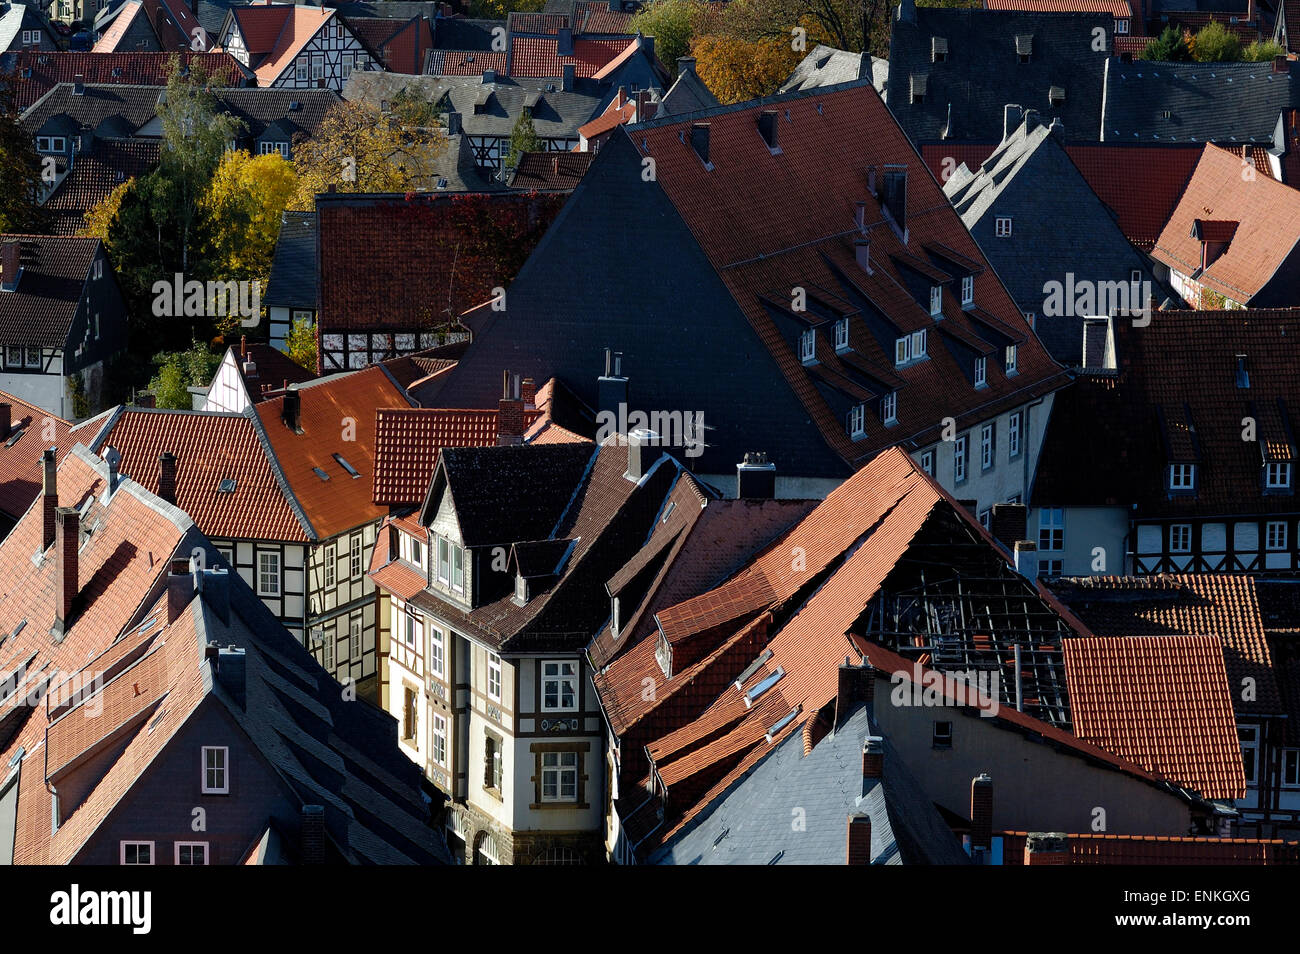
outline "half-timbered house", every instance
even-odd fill
[[[319,6],[267,2],[230,8],[219,34],[219,45],[256,74],[259,86],[274,88],[327,88],[339,92],[352,71],[383,70],[336,9]]]

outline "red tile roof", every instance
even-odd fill
[[[88,84],[165,85],[169,74],[170,57],[179,56],[183,65],[200,65],[215,85],[245,85],[244,74],[238,62],[225,52],[194,53],[142,52],[138,51],[117,53],[89,52],[50,52],[22,51],[8,54],[12,59],[14,75],[12,82],[17,108],[25,109],[60,83],[72,83],[78,75]]]
[[[96,138],[90,151],[81,153],[71,169],[45,203],[45,208],[61,213],[58,220],[71,235],[85,227],[84,214],[94,207],[125,181],[145,174],[158,164],[160,156],[160,142],[134,139],[106,139]]]
[[[495,409],[394,408],[376,411],[375,466],[372,485],[374,504],[386,506],[417,503],[423,501],[441,449],[445,447],[482,447],[496,445],[499,411]],[[525,410],[525,426],[530,428],[541,416],[541,411]]]
[[[268,3],[236,7],[230,10],[250,53],[264,55],[259,61],[256,57],[251,61],[257,63],[254,70],[260,86],[271,86],[287,70],[292,68],[294,60],[303,49],[337,13],[336,9],[306,5]]]
[[[1209,636],[1219,639],[1230,685],[1241,686],[1249,679],[1256,690],[1247,698],[1233,692],[1233,704],[1238,716],[1277,715],[1285,711],[1276,681],[1255,579],[1248,575],[1217,573],[1197,573],[1132,577],[1104,576],[1061,580],[1050,585],[1054,593],[1074,611],[1096,635],[1103,637],[1171,636]]]
[[[251,419],[241,414],[127,408],[120,413],[100,439],[95,449],[101,451],[106,442],[122,453],[121,470],[154,493],[159,491],[160,455],[168,451],[176,457],[176,502],[210,538],[306,541],[310,537],[294,511]],[[223,481],[234,481],[234,490],[222,491]]]
[[[937,438],[940,419],[954,417],[959,428],[1063,386],[1066,375],[1029,332],[1025,319],[877,93],[868,86],[791,93],[747,107],[722,107],[682,119],[670,117],[613,133],[628,135],[642,155],[655,159],[657,179],[829,446],[855,467],[892,443]],[[962,309],[952,282],[943,295],[943,321],[939,325],[908,289],[898,261],[904,253],[915,259],[946,247],[985,269],[975,277],[975,299],[994,322],[1021,335],[1019,375],[1009,379],[990,361],[987,387],[977,391],[958,357],[972,346],[986,355],[998,350],[987,330]],[[850,322],[850,354],[836,354],[825,312],[837,309],[860,314],[859,305],[841,299],[847,295],[866,300],[903,334],[930,328],[929,358],[895,372],[892,341],[883,346],[862,321]],[[833,290],[816,332],[816,366],[806,368],[773,317],[774,310],[787,322],[806,320],[787,312],[793,287]],[[887,222],[880,200],[867,191],[867,165],[908,164],[906,247]],[[899,390],[896,426],[887,427],[869,413],[865,438],[853,440],[820,389],[834,392],[842,405],[870,402],[891,387]],[[864,202],[872,275],[858,266],[855,256],[855,202]],[[755,128],[764,108],[778,111],[781,151],[774,155]],[[691,145],[692,124],[708,120],[710,168],[705,166]],[[949,347],[946,336],[962,342]]]
[[[582,78],[592,77],[636,41],[626,38],[580,38],[573,41],[573,55],[561,57],[557,51],[557,42],[555,37],[511,36],[509,75],[516,78],[558,78],[562,76],[564,65],[574,65],[576,76]]]
[[[10,404],[10,433],[0,440],[0,513],[14,519],[20,517],[37,498],[42,488],[42,455],[45,449],[52,446],[57,448],[57,459],[61,459],[71,445],[69,438],[70,423],[13,395],[0,391],[0,403]],[[21,434],[13,441],[15,433]]]
[[[985,0],[984,7],[989,10],[1008,10],[1039,13],[1053,12],[1102,13],[1110,13],[1118,18],[1134,18],[1134,11],[1128,0]]]
[[[1067,834],[1068,864],[1081,865],[1287,865],[1300,864],[1300,853],[1295,845],[1280,839],[1211,838],[1105,834],[1088,832]],[[1024,846],[1029,832],[995,832],[1003,841],[1003,865],[1024,865]]]
[[[241,343],[234,356],[241,378],[252,402],[257,403],[288,385],[301,384],[316,379],[316,373],[299,365],[286,354],[266,342]],[[244,364],[252,360],[256,377],[250,380]]]
[[[1196,220],[1228,220],[1240,223],[1227,248],[1195,281],[1240,304],[1248,304],[1278,272],[1300,238],[1300,191],[1259,175],[1243,176],[1243,159],[1208,143],[1182,198],[1158,240],[1151,256],[1187,276],[1200,269],[1203,243],[1192,235]],[[1224,236],[1212,231],[1210,241]]]
[[[300,401],[300,433],[292,432],[282,420],[285,397],[273,397],[257,405],[256,411],[282,473],[315,532],[321,541],[384,517],[387,511],[372,502],[372,480],[375,469],[376,409],[410,406],[402,391],[379,366],[318,380],[295,389]],[[345,459],[359,474],[354,479],[335,456]],[[314,470],[321,469],[330,479],[323,480]]]
[[[1238,799],[1246,795],[1246,782],[1222,645],[1216,636],[1172,636],[1068,639],[1063,645],[1075,733],[1210,799]]]
[[[607,0],[580,0],[575,6],[575,34],[616,34],[625,35],[630,32],[630,25],[634,14],[622,11],[611,10]]]
[[[91,53],[108,53],[115,52],[118,45],[137,16],[143,12],[143,4],[138,0],[125,0],[108,29],[103,32],[92,48]]]

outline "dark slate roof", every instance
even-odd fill
[[[799,89],[807,89],[870,78],[877,90],[883,92],[888,75],[889,61],[868,54],[845,51],[823,44],[819,44],[803,58],[780,88],[781,92]]]
[[[684,69],[661,99],[655,115],[659,117],[693,112],[718,106],[719,102],[693,69]]]
[[[481,76],[414,76],[387,73],[354,71],[344,86],[344,98],[351,100],[361,100],[377,105],[403,89],[435,103],[447,99],[453,109],[461,114],[463,130],[469,135],[509,137],[527,101],[536,93],[542,101],[532,109],[534,125],[539,136],[577,139],[579,127],[599,113],[603,88],[595,81],[579,80],[572,92],[562,92],[559,81],[543,79],[511,79],[498,76],[496,83],[484,84]],[[482,94],[490,94],[486,112],[476,115],[474,105]]]
[[[192,7],[196,18],[209,36],[215,39],[219,34],[227,14],[230,9],[249,5],[247,0],[194,0]]]
[[[1272,145],[1282,111],[1300,106],[1300,86],[1296,85],[1300,64],[1290,61],[1286,73],[1275,73],[1273,63],[1158,63],[1139,61],[1128,63],[1108,59],[1105,72],[1103,140],[1160,142],[1213,141],[1224,144],[1247,141]]]
[[[108,196],[114,188],[131,178],[143,175],[152,169],[159,161],[160,147],[158,142],[134,139],[96,138],[90,151],[81,153],[72,168],[43,205],[57,213],[54,228],[56,234],[75,234],[84,224],[84,213]]]
[[[1101,122],[1102,90],[1114,21],[1110,14],[1036,13],[975,9],[925,8],[912,10],[913,21],[895,17],[891,36],[887,103],[905,132],[916,144],[944,139],[1002,139],[1005,105],[1012,104],[1038,110],[1046,123],[1060,117],[1068,139],[1097,140]],[[911,78],[925,76],[928,80],[923,104],[911,104]],[[1018,62],[1017,37],[1033,36],[1030,62]],[[947,60],[932,63],[932,38],[946,39],[948,46]],[[1051,107],[1048,90],[1055,85],[1066,89],[1065,103],[1059,108]],[[1093,30],[1105,30],[1105,52],[1093,50]],[[950,105],[952,130],[945,137]]]
[[[1036,314],[1035,332],[1054,358],[1070,367],[1081,365],[1084,315],[1046,317],[1044,289],[1050,281],[1067,285],[1071,273],[1076,282],[1130,282],[1132,270],[1142,271],[1157,305],[1171,293],[1156,282],[1146,257],[1140,254],[1122,233],[1114,217],[1090,187],[1050,129],[1040,126],[1029,132],[1023,123],[969,179],[954,174],[943,189],[1022,310]],[[1010,217],[1014,225],[1010,237],[997,237],[994,224],[998,217]]]
[[[91,264],[100,247],[99,239],[88,238],[1,234],[0,242],[19,241],[23,246],[21,274],[15,291],[0,291],[0,340],[21,342],[44,347],[64,347],[90,272]]]
[[[596,454],[588,444],[551,444],[477,448],[443,448],[431,488],[432,495],[426,502],[426,521],[433,517],[441,500],[441,488],[449,485],[464,546],[472,547],[549,539]]]
[[[489,51],[493,49],[493,29],[498,28],[505,29],[507,23],[503,20],[452,18],[438,18],[434,23],[434,45],[435,49]],[[373,5],[385,8],[395,5],[389,2]]]
[[[871,818],[871,863],[883,865],[922,864],[968,865],[969,857],[888,738],[884,738],[884,778],[863,780],[861,752],[866,739],[875,734],[866,707],[861,707],[835,732],[826,736],[805,757],[802,732],[790,733],[758,764],[720,796],[698,818],[651,857],[651,863],[674,865],[841,865],[846,863],[847,818],[863,812]],[[791,822],[793,810],[801,808],[805,826],[796,831]]]
[[[310,137],[321,123],[328,111],[339,99],[334,91],[327,89],[271,89],[250,87],[243,88],[213,89],[216,99],[231,114],[244,121],[247,126],[246,136],[256,139],[270,125],[277,122],[295,133]],[[298,109],[291,108],[294,102],[300,104]]]
[[[269,305],[316,310],[317,305],[318,278],[316,254],[316,212],[286,211],[282,217],[282,223],[273,258],[264,301]]]
[[[24,110],[59,83],[72,83],[79,75],[85,84],[164,85],[170,72],[171,57],[180,55],[183,68],[198,64],[215,85],[241,85],[250,76],[236,59],[225,53],[186,53],[137,51],[105,52],[47,52],[23,51],[0,54],[0,73],[13,74],[7,81],[12,83],[18,108]]]

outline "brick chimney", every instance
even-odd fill
[[[524,403],[525,409],[536,409],[536,389],[535,380],[531,377],[524,377],[521,381],[521,398]]]
[[[1288,58],[1284,55],[1273,57],[1273,65],[1272,72],[1275,74],[1284,74],[1289,72]]]
[[[873,710],[875,683],[875,669],[869,666],[853,666],[846,657],[845,662],[838,667],[838,680],[835,711],[835,726],[837,730],[860,705],[866,705],[869,711]]]
[[[869,781],[879,780],[883,778],[884,761],[883,738],[876,736],[871,736],[864,741],[862,752],[862,773],[864,789]]]
[[[856,814],[848,816],[846,846],[846,865],[869,865],[871,861],[871,820],[868,814]]]
[[[1026,507],[1022,504],[999,503],[991,506],[990,523],[990,532],[996,539],[1010,550],[1014,548],[1016,542],[1026,538],[1027,516]]]
[[[297,433],[302,433],[301,424],[301,400],[300,393],[296,388],[285,391],[283,402],[282,413],[282,422],[289,429]]]
[[[993,785],[991,777],[986,774],[982,774],[972,780],[971,789],[971,824],[970,840],[973,855],[975,851],[987,851],[991,850],[993,802]]]
[[[12,405],[6,402],[0,402],[0,440],[7,440],[11,433],[12,427]]]
[[[499,402],[497,446],[513,446],[522,444],[524,429],[524,402],[521,396],[521,384],[519,375],[508,371],[503,371],[503,392]]]
[[[1063,833],[1048,833],[1036,832],[1027,834],[1024,852],[1024,865],[1046,865],[1061,866],[1069,864],[1068,837]]]
[[[42,553],[55,542],[56,528],[57,490],[57,471],[54,448],[47,448],[42,455],[43,481],[42,508],[43,512],[43,524]]]
[[[177,467],[175,456],[171,452],[165,451],[159,455],[159,463],[160,469],[158,487],[158,496],[169,504],[176,504],[176,489]]]
[[[56,611],[54,632],[61,638],[71,626],[74,600],[79,589],[80,512],[74,507],[57,507],[56,515],[55,563],[56,567]]]
[[[300,863],[304,865],[322,865],[325,861],[326,837],[324,815],[324,807],[320,805],[302,805],[300,817],[301,826],[300,835]]]
[[[0,288],[4,291],[12,291],[16,290],[20,276],[21,266],[21,246],[18,240],[9,240],[0,245]]]

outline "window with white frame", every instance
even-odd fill
[[[987,380],[987,360],[985,356],[980,356],[975,359],[974,370],[974,386],[978,388],[986,386]]]
[[[415,537],[408,536],[408,549],[410,562],[422,569],[426,569],[425,558],[425,554],[423,541]]]
[[[835,326],[835,347],[837,351],[843,351],[849,347],[849,318],[843,318],[836,321]]]
[[[577,801],[578,757],[577,751],[542,752],[542,798],[544,802]]]
[[[304,56],[298,58],[295,62],[295,78],[296,82],[305,83],[309,80],[309,66],[307,58]]]
[[[337,582],[337,554],[334,542],[329,542],[324,549],[324,586],[327,588],[333,588]]]
[[[24,347],[24,366],[29,369],[39,369],[41,366],[41,349],[37,347]]]
[[[416,612],[408,607],[404,614],[404,636],[407,647],[414,649],[419,645],[419,639],[422,634],[422,620]]]
[[[333,672],[335,665],[336,635],[333,624],[322,627],[322,665],[328,671]]]
[[[1238,733],[1246,779],[1248,786],[1258,784],[1258,758],[1260,745],[1259,730],[1257,726],[1249,725],[1238,726]]]
[[[447,741],[447,721],[445,717],[436,713],[432,713],[432,722],[433,737],[432,744],[432,758],[435,763],[446,767]]]
[[[1021,436],[1023,416],[1023,411],[1017,411],[1008,416],[1008,458],[1013,459],[1019,456],[1021,448]]]
[[[911,356],[911,336],[906,335],[896,339],[896,346],[895,363],[897,367],[907,363]]]
[[[281,561],[279,552],[271,551],[257,551],[257,587],[259,596],[279,596],[281,591],[280,577]]]
[[[800,361],[806,364],[812,362],[815,358],[815,331],[812,329],[807,329],[802,332],[800,336]]]
[[[1006,345],[1004,363],[1005,367],[1005,371],[1008,376],[1016,374],[1018,370],[1018,346],[1015,344]]]
[[[881,397],[880,414],[882,422],[887,425],[892,425],[897,423],[897,392],[889,392]]]
[[[342,53],[340,62],[342,79],[346,80],[350,75],[353,66],[354,54],[350,53]]]
[[[453,590],[464,593],[464,552],[462,547],[454,545],[451,548],[451,585]]]
[[[362,655],[362,643],[363,621],[360,617],[354,617],[350,620],[349,627],[349,659],[360,661]]]
[[[101,279],[103,274],[103,259],[98,258],[93,262],[92,273],[92,277],[95,281]]]
[[[502,661],[499,655],[489,652],[487,656],[487,694],[492,701],[500,702],[502,691]]]
[[[1192,528],[1190,524],[1172,524],[1170,528],[1170,553],[1189,553],[1191,550]]]
[[[921,469],[929,476],[934,477],[934,450],[927,450],[921,453]]]
[[[1022,312],[1023,315],[1027,323],[1031,329],[1035,329],[1036,319],[1036,314],[1033,312]]]
[[[1039,512],[1039,534],[1038,549],[1044,551],[1058,551],[1064,549],[1064,508],[1042,508]]]
[[[981,426],[981,469],[986,470],[994,466],[995,442],[995,432],[993,422]]]
[[[360,533],[351,535],[349,545],[349,574],[351,579],[357,579],[361,577],[364,571],[363,556],[363,537]]]
[[[927,356],[927,333],[926,329],[922,329],[913,333],[911,337],[911,360],[918,360]]]
[[[154,855],[155,842],[151,841],[121,841],[120,846],[120,865],[149,866],[155,864]]]
[[[450,542],[444,537],[438,535],[437,542],[438,557],[437,576],[438,582],[449,585],[450,581]]]
[[[229,771],[228,766],[229,752],[228,747],[220,746],[204,746],[201,751],[202,765],[202,794],[229,794]]]
[[[930,292],[930,314],[933,316],[940,314],[942,310],[942,285],[932,285]]]
[[[865,405],[859,404],[852,407],[849,412],[848,431],[851,437],[855,438],[859,438],[865,435]]]
[[[997,217],[995,220],[995,237],[1009,237],[1012,233],[1012,219],[1009,217]]]
[[[1129,20],[1118,18],[1115,21],[1115,34],[1125,34],[1129,33]]]
[[[175,865],[186,866],[208,866],[208,842],[176,842],[174,846]]]
[[[542,662],[542,711],[575,711],[578,707],[578,667],[575,660],[547,660]]]
[[[987,530],[990,526],[991,513],[991,509],[984,509],[978,513],[978,520],[982,527]]]
[[[431,675],[440,678],[445,677],[445,648],[444,633],[436,627],[431,626],[429,632],[429,667]]]
[[[1266,489],[1285,489],[1291,486],[1291,464],[1287,462],[1269,462],[1266,466]]]
[[[1169,465],[1169,486],[1171,490],[1193,490],[1195,485],[1195,464],[1180,463]]]
[[[1286,521],[1268,521],[1266,525],[1266,548],[1271,551],[1279,551],[1286,550],[1288,534]]]
[[[961,281],[961,298],[963,306],[973,304],[973,290],[974,280],[973,276],[964,276]]]
[[[968,439],[967,435],[961,435],[954,441],[954,483],[960,483],[966,479],[966,472]]]
[[[322,79],[324,76],[324,61],[323,54],[312,54],[312,80],[315,81]]]
[[[1281,784],[1283,788],[1293,789],[1300,788],[1300,748],[1283,748],[1281,755]]]

